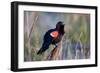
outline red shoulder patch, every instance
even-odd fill
[[[54,31],[50,33],[51,36],[55,38],[58,37],[58,31]]]

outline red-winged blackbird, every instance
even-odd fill
[[[56,48],[57,46],[57,45],[61,40],[65,32],[64,31],[64,26],[63,22],[59,21],[56,25],[56,28],[55,29],[51,29],[46,32],[43,39],[43,43],[41,48],[40,49],[37,53],[37,54],[41,54],[47,50],[52,43],[53,46],[54,44]]]

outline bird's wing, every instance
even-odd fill
[[[57,38],[58,36],[58,31],[54,31],[49,34],[54,38]]]

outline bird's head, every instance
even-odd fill
[[[60,21],[56,24],[56,28],[60,33],[64,34],[64,26],[65,24],[61,21]]]

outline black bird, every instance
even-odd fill
[[[65,32],[64,31],[64,26],[63,22],[59,21],[56,25],[56,28],[55,29],[51,29],[46,32],[43,39],[43,43],[41,48],[40,49],[37,53],[37,54],[41,54],[47,50],[52,43],[53,46],[54,44],[56,48],[57,46],[57,45],[61,40]]]

